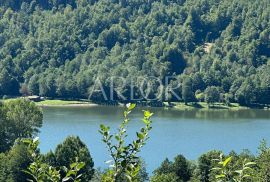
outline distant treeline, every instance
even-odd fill
[[[270,105],[270,0],[149,0],[48,0],[0,0],[0,95],[9,95],[32,94],[49,97],[72,98],[88,98],[91,92],[91,100],[102,101],[102,95],[99,91],[92,92],[98,78],[106,94],[110,95],[110,77],[119,77],[124,78],[126,83],[124,87],[121,79],[114,82],[116,100],[122,100],[119,93],[130,101],[131,83],[141,84],[139,78],[156,78],[165,84],[165,76],[174,76],[166,87],[171,87],[171,92],[166,98],[171,101],[179,99],[175,97],[175,93],[186,102],[202,101],[213,102],[237,102],[243,105],[248,105],[257,103]],[[164,89],[158,81],[152,80],[151,88],[144,86],[143,91],[147,92],[150,99],[155,97]],[[143,94],[136,86],[133,90],[137,99]],[[181,82],[180,88],[175,87]]]

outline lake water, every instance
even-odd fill
[[[182,154],[191,160],[197,159],[201,154],[213,149],[221,150],[227,153],[232,150],[240,152],[244,149],[248,149],[256,155],[261,139],[265,139],[270,142],[270,111],[262,110],[253,110],[231,111],[225,110],[205,111],[199,110],[185,111],[169,110],[161,108],[151,108],[150,110],[154,112],[153,123],[153,128],[150,134],[150,138],[146,145],[142,149],[141,156],[145,161],[149,172],[153,171],[167,156],[170,160],[178,154]],[[44,108],[44,123],[41,129],[40,138],[41,142],[40,147],[43,153],[54,150],[57,144],[61,143],[68,135],[78,135],[84,143],[86,143],[95,162],[95,167],[104,168],[108,166],[103,162],[110,159],[107,150],[101,140],[101,136],[98,130],[101,123],[108,125],[113,129],[118,127],[122,119],[122,114],[123,108],[119,107],[101,106],[95,106],[93,107],[52,107]],[[136,134],[134,132],[144,125],[140,120],[143,116],[141,110],[144,108],[137,108],[131,116],[131,121],[128,128],[129,140]]]

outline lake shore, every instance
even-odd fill
[[[227,105],[223,103],[215,103],[210,105],[205,102],[195,102],[186,104],[183,102],[147,102],[142,102],[137,103],[138,108],[139,107],[161,107],[166,109],[185,110],[191,110],[195,109],[206,110],[238,110],[255,109],[259,109],[270,110],[270,105],[263,106],[261,105],[254,105],[250,107],[246,106],[241,106],[240,104],[236,103],[231,103]],[[54,99],[48,99],[37,102],[35,102],[38,106],[43,107],[89,107],[98,106],[100,105],[121,107],[125,104],[124,103],[112,102],[96,103],[85,99],[72,100]],[[20,97],[16,97],[14,98],[6,99],[0,101],[8,101],[10,100],[19,98]]]
[[[88,101],[80,100],[43,100],[45,101],[36,102],[37,105],[41,107],[89,107],[95,106],[99,105]]]
[[[251,109],[252,107],[241,106],[237,103],[231,103],[228,105],[227,105],[223,103],[218,103],[212,104],[210,105],[205,102],[201,102],[191,103],[186,104],[182,102],[174,102],[170,104],[169,103],[165,103],[166,106],[164,107],[169,107],[178,110],[191,110],[195,109],[206,110],[242,110]],[[173,106],[170,106],[171,105]]]
[[[209,105],[206,102],[188,103],[187,105],[183,102],[172,102],[170,103],[166,102],[162,102],[162,107],[159,103],[158,106],[148,105],[145,102],[144,104],[140,103],[137,104],[138,107],[159,107],[167,109],[184,110],[192,110],[196,109],[203,110],[238,110],[255,109],[259,109],[270,110],[270,106],[266,107],[260,107],[256,106],[252,107],[242,106],[237,103],[231,103],[227,105],[223,103],[217,103]],[[44,100],[46,101],[37,102],[37,105],[43,107],[90,107],[102,105],[109,106],[120,107],[124,106],[124,103],[117,103],[119,104],[113,103],[114,104],[106,103],[94,103],[90,101],[80,100],[79,101],[73,100]]]

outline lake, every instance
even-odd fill
[[[237,111],[221,110],[217,110],[205,111],[201,110],[179,111],[171,109],[155,108],[149,108],[154,114],[153,119],[153,128],[150,134],[150,138],[147,143],[142,149],[141,156],[145,161],[147,165],[147,170],[151,172],[158,167],[165,158],[173,159],[178,154],[182,154],[190,160],[195,160],[202,154],[210,150],[215,149],[221,150],[227,153],[232,150],[240,152],[244,149],[249,149],[252,153],[256,154],[261,140],[265,139],[270,142],[270,111],[253,109]],[[41,141],[40,148],[43,153],[53,150],[60,143],[69,135],[78,135],[81,139],[88,147],[95,163],[95,167],[105,168],[107,166],[104,162],[110,159],[105,145],[101,140],[102,137],[98,131],[101,123],[108,125],[115,130],[119,125],[122,119],[123,108],[119,107],[105,106],[95,106],[91,107],[47,107],[43,108],[44,114],[44,119],[43,126],[39,135]],[[129,141],[135,136],[135,131],[144,125],[140,119],[144,116],[141,111],[144,108],[137,108],[131,115],[131,120],[128,129]]]

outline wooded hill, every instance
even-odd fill
[[[178,83],[182,83],[181,88],[174,90],[186,102],[205,99],[200,97],[207,88],[207,93],[219,94],[218,100],[226,102],[236,102],[246,105],[254,103],[270,104],[270,0],[138,0],[9,0],[0,0],[0,95],[17,95],[21,92],[50,97],[71,98],[88,98],[89,92],[94,85],[97,76],[105,88],[105,92],[109,92],[109,86],[108,77],[120,76],[126,79],[128,83],[140,81],[136,78],[153,76],[163,81],[166,76],[177,76],[169,83],[173,88]],[[149,98],[154,98],[160,90],[160,84],[153,80],[149,93]],[[131,88],[127,85],[126,87],[119,86],[118,90],[129,100]],[[96,92],[91,99],[101,100],[100,93]],[[176,100],[172,93],[168,100]],[[140,91],[135,89],[135,93],[140,96]],[[122,85],[121,80],[114,85]]]

